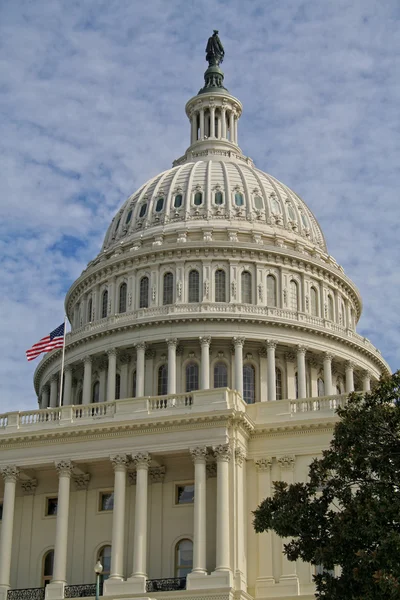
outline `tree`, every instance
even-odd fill
[[[322,453],[322,458],[314,459],[310,465],[308,482],[289,485],[283,482],[274,482],[274,495],[264,500],[254,512],[254,529],[259,533],[271,529],[282,537],[292,540],[283,546],[287,558],[292,561],[299,559],[323,567],[322,573],[315,576],[317,592],[316,598],[328,600],[400,600],[400,371],[389,377],[383,378],[372,392],[362,395],[354,393],[350,395],[346,406],[337,410],[340,419],[335,427],[330,447]]]

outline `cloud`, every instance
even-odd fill
[[[301,195],[316,215],[324,231],[330,251],[359,287],[365,304],[358,331],[371,338],[394,369],[400,365],[398,305],[400,287],[397,184],[399,157],[399,8],[396,0],[383,3],[373,0],[327,2],[290,0],[283,2],[256,0],[247,3],[231,0],[133,2],[126,0],[85,2],[40,0],[3,4],[0,10],[0,144],[1,184],[0,211],[1,290],[0,334],[0,410],[35,407],[32,379],[34,365],[25,363],[24,350],[62,321],[64,292],[97,253],[109,222],[126,197],[150,177],[167,168],[189,145],[189,129],[183,105],[202,85],[205,42],[213,27],[218,27],[227,53],[224,65],[227,88],[243,102],[244,112],[239,125],[239,140],[243,151],[254,159],[258,167],[274,175]]]

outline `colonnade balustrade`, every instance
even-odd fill
[[[244,448],[236,446],[234,454],[229,442],[210,448],[201,446],[188,449],[194,464],[193,551],[192,571],[187,577],[187,589],[210,588],[221,585],[231,586],[233,581],[233,561],[230,552],[232,517],[229,506],[231,493],[229,475],[230,463],[233,457],[237,480],[244,481],[240,472],[245,456]],[[114,502],[112,520],[112,546],[110,575],[104,586],[104,595],[145,593],[148,569],[147,560],[148,518],[148,492],[149,478],[156,483],[163,482],[165,467],[151,467],[152,457],[148,451],[140,451],[129,455],[123,453],[109,456],[114,472]],[[58,498],[54,547],[53,578],[46,588],[46,599],[51,600],[64,599],[68,570],[67,557],[71,484],[72,477],[79,489],[83,489],[80,482],[84,481],[86,489],[91,476],[82,472],[79,467],[67,458],[54,463],[58,478]],[[3,507],[3,518],[0,536],[0,599],[5,600],[10,587],[10,580],[16,484],[23,471],[12,465],[1,469],[5,485]],[[207,546],[206,525],[206,510],[207,466],[210,460],[215,461],[217,466],[216,517],[216,559],[214,571],[207,578],[206,553]],[[128,472],[136,487],[132,563],[126,579],[124,573],[126,542],[126,486]],[[242,497],[235,510],[240,522],[244,524],[244,501]],[[240,534],[235,543],[241,545],[240,552],[244,556],[244,534],[240,526]],[[241,485],[239,493],[244,494],[245,486]]]
[[[258,390],[256,400],[265,401],[287,398],[303,398],[321,395],[327,396],[336,393],[338,385],[333,383],[333,373],[342,373],[343,387],[340,393],[349,393],[355,389],[354,372],[357,368],[358,379],[362,380],[362,391],[370,391],[371,375],[367,370],[362,370],[353,363],[334,356],[329,352],[313,354],[312,349],[299,345],[289,352],[277,354],[278,343],[274,340],[266,340],[258,351],[259,356],[257,377],[260,381],[253,386]],[[77,392],[73,393],[74,380],[73,369],[79,369],[79,362],[74,364],[67,361],[64,376],[63,404],[90,404],[94,402],[114,401],[116,397],[116,378],[119,378],[118,398],[156,396],[160,394],[159,390],[155,393],[154,386],[150,390],[146,381],[153,378],[155,351],[146,342],[140,341],[135,346],[136,355],[135,372],[135,390],[129,380],[129,369],[134,356],[125,349],[110,348],[105,354],[107,359],[94,355],[85,356],[80,362],[83,367],[81,378],[81,396],[77,399]],[[182,393],[188,391],[186,382],[182,385],[182,362],[177,360],[178,347],[181,355],[184,342],[174,338],[169,338],[165,340],[168,352],[164,355],[167,366],[167,383],[165,391],[160,395]],[[256,364],[252,353],[245,353],[244,349],[247,343],[253,348],[254,343],[239,336],[231,339],[233,361],[228,360],[232,374],[226,385],[237,390],[243,397],[243,366],[247,363]],[[197,389],[204,390],[214,387],[211,377],[211,364],[217,360],[211,354],[211,336],[199,337],[200,357],[194,359],[199,370]],[[58,402],[58,375],[54,374],[41,389],[41,408],[56,407]],[[277,392],[277,366],[286,378],[286,384]],[[95,374],[100,388],[94,400],[93,385]],[[324,389],[322,394],[317,383],[318,378],[323,381]],[[296,377],[296,382],[290,381],[290,377]],[[261,383],[266,381],[265,389]],[[265,354],[266,362],[261,359]],[[282,395],[285,387],[286,396]]]

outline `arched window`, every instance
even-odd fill
[[[92,395],[92,403],[96,403],[100,401],[99,400],[100,384],[99,381],[97,381],[93,384]]]
[[[271,210],[272,214],[278,215],[276,214],[281,214],[281,209],[279,201],[275,198],[271,198]]]
[[[242,193],[238,192],[236,193],[235,194],[235,202],[236,206],[243,206],[244,202],[244,198]]]
[[[223,196],[222,192],[218,191],[215,193],[214,200],[215,205],[222,205],[223,203]]]
[[[101,576],[101,582],[103,582],[110,577],[111,561],[111,545],[104,545],[99,551],[97,556],[97,560],[101,562],[103,569]]]
[[[52,549],[45,553],[43,558],[42,575],[42,586],[45,587],[51,580],[53,575],[54,559],[54,550]]]
[[[149,304],[149,279],[146,275],[140,279],[139,290],[139,308],[147,308]]]
[[[127,309],[127,285],[125,281],[124,283],[122,283],[119,289],[119,313],[125,313]]]
[[[177,194],[174,199],[174,208],[180,208],[182,205],[183,197],[181,194]]]
[[[121,378],[120,374],[117,373],[116,375],[115,382],[115,399],[120,399],[121,387]]]
[[[102,296],[102,310],[101,314],[102,318],[103,318],[107,317],[108,311],[108,290],[104,290]]]
[[[116,224],[114,232],[114,234],[116,233],[119,227],[121,219],[121,217],[119,217]]]
[[[189,363],[186,367],[186,392],[194,391],[199,389],[199,369],[197,363]]]
[[[164,204],[164,198],[162,197],[157,200],[155,210],[157,212],[161,212],[163,208]]]
[[[173,274],[170,272],[164,274],[163,281],[163,304],[165,305],[172,304],[173,302]]]
[[[167,395],[168,393],[168,368],[166,364],[164,364],[159,367],[158,372],[158,395]]]
[[[253,365],[247,364],[243,366],[243,398],[246,403],[251,404],[255,403],[255,370]]]
[[[334,305],[332,296],[329,293],[328,298],[328,319],[331,321],[335,320],[334,319]]]
[[[345,327],[346,325],[345,308],[343,301],[342,303],[341,301],[340,319],[340,324]]]
[[[251,275],[248,271],[244,271],[241,275],[241,299],[242,303],[246,303],[251,304],[252,302],[252,279]]]
[[[228,387],[228,376],[227,367],[224,362],[217,362],[214,366],[214,388]]]
[[[132,398],[135,398],[136,396],[136,370],[134,370],[132,374]]]
[[[147,202],[140,207],[139,216],[139,218],[143,218],[145,216],[147,209]]]
[[[282,387],[282,373],[280,369],[276,367],[275,371],[276,381],[276,400],[281,400],[283,396]]]
[[[200,300],[200,278],[198,270],[192,270],[189,272],[188,283],[188,299],[189,303],[198,303]]]
[[[309,227],[308,221],[306,215],[302,212],[300,212],[301,219],[304,227],[307,228]]]
[[[195,206],[199,206],[201,205],[203,200],[203,196],[201,192],[197,192],[194,197],[194,204]]]
[[[127,216],[125,222],[126,225],[130,223],[132,216],[132,212],[133,212],[131,208],[127,214]]]
[[[191,540],[187,539],[182,539],[176,544],[175,551],[175,578],[182,578],[186,577],[192,571],[193,565],[193,544]]]
[[[287,203],[287,208],[289,216],[289,217],[292,221],[296,221],[296,214],[293,207],[291,203]]]
[[[257,195],[257,196],[254,197],[254,204],[256,209],[261,210],[264,208],[263,198],[262,197]]]
[[[224,270],[218,269],[215,273],[215,302],[226,302],[226,274]]]
[[[274,307],[278,306],[277,305],[277,289],[276,278],[272,275],[268,275],[267,278],[267,306]]]
[[[292,311],[297,311],[299,310],[298,285],[296,281],[292,280],[290,282],[290,307]]]
[[[93,301],[91,296],[88,301],[87,310],[87,322],[91,322],[92,321],[92,317]]]
[[[325,390],[324,381],[320,376],[317,381],[317,386],[318,396],[321,397],[325,396]]]
[[[318,316],[318,297],[316,289],[313,287],[311,287],[310,292],[311,315],[316,316]]]

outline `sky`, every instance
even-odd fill
[[[304,199],[322,225],[329,251],[359,288],[363,299],[363,313],[357,329],[377,346],[394,371],[400,367],[399,299],[400,295],[399,243],[400,85],[399,0],[163,0],[35,0],[1,1],[0,10],[0,412],[38,408],[31,377],[40,359],[27,363],[24,351],[62,322],[64,293],[99,251],[109,222],[127,197],[152,176],[170,167],[189,145],[190,128],[184,110],[185,102],[202,87],[205,62],[205,45],[214,28],[219,30],[225,49],[224,71],[226,88],[243,102],[244,110],[239,125],[239,143],[244,153],[254,159],[256,166],[287,184]]]

